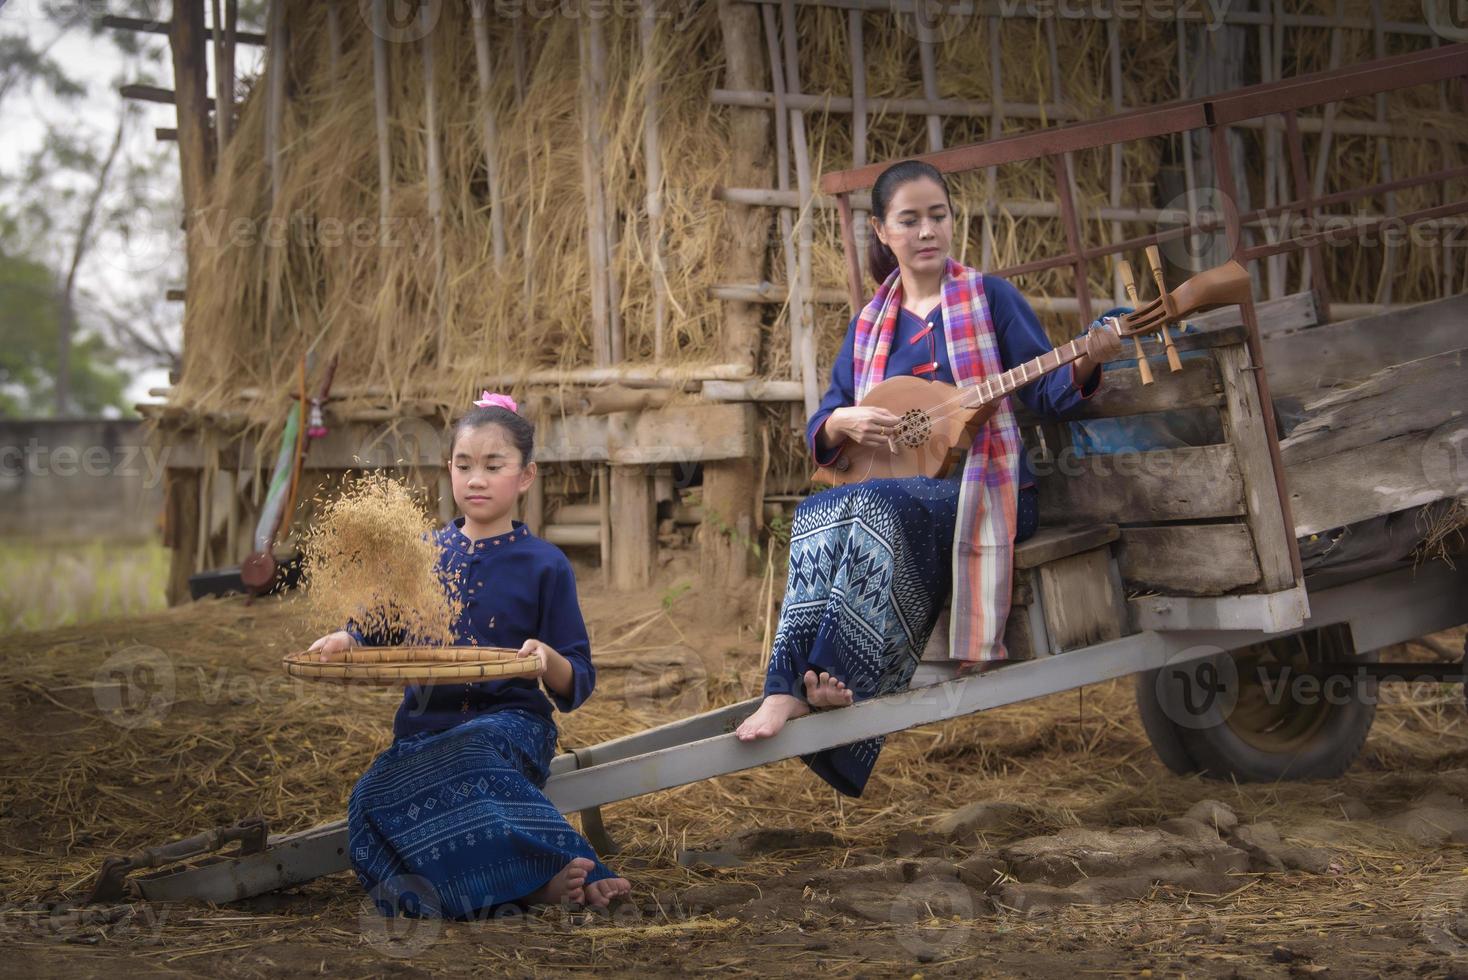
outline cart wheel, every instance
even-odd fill
[[[1348,627],[1339,625],[1280,638],[1198,662],[1198,676],[1190,678],[1195,692],[1210,683],[1217,697],[1211,715],[1176,718],[1166,708],[1184,700],[1159,687],[1158,671],[1139,676],[1137,696],[1145,729],[1160,757],[1176,773],[1198,771],[1211,778],[1244,781],[1273,781],[1336,777],[1345,771],[1359,754],[1374,719],[1377,681],[1345,675],[1322,681],[1298,672],[1314,662],[1377,661],[1376,653],[1356,656]],[[1184,675],[1172,670],[1185,686],[1190,682]],[[1192,768],[1179,768],[1185,759]]]
[[[1169,718],[1159,698],[1157,687],[1160,670],[1144,671],[1136,675],[1135,697],[1138,710],[1145,732],[1158,758],[1174,773],[1181,776],[1189,775],[1198,771],[1199,766],[1189,753],[1181,738],[1180,730]]]

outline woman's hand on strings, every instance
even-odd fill
[[[335,659],[337,655],[350,649],[355,645],[355,641],[350,634],[343,630],[331,633],[316,640],[308,649],[308,653],[317,653],[317,661],[329,661]]]
[[[877,407],[850,406],[836,409],[829,418],[827,424],[828,429],[834,429],[833,435],[844,437],[858,444],[873,447],[887,447],[895,450],[895,441],[902,419],[889,410]]]

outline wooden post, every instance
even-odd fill
[[[175,98],[181,178],[185,209],[190,214],[203,205],[213,167],[209,134],[207,68],[205,45],[204,9],[202,0],[179,0],[174,5],[170,41],[175,78]],[[186,219],[186,225],[191,231],[195,222]]]
[[[725,57],[726,85],[759,88],[764,74],[764,60],[760,37],[760,14],[757,6],[736,0],[720,0],[718,10]],[[730,109],[730,181],[748,186],[767,186],[773,177],[770,150],[770,114],[762,109]],[[765,277],[766,247],[771,221],[759,206],[726,204],[724,208],[726,235],[725,267],[731,276],[737,275],[740,281],[762,281]],[[723,305],[725,361],[744,365],[752,373],[758,361],[762,312],[758,303],[726,299]],[[775,116],[783,169],[785,157],[783,115],[777,108]],[[777,89],[777,100],[783,97],[783,88]],[[781,211],[787,225],[789,216]]]
[[[497,269],[503,268],[506,251],[506,236],[504,220],[504,208],[499,174],[497,120],[492,101],[492,66],[485,7],[487,0],[474,0],[472,10],[481,123],[481,137],[490,202],[491,244],[493,260]]]
[[[1286,502],[1278,492],[1270,448],[1274,433],[1267,428],[1258,388],[1247,345],[1233,345],[1214,350],[1212,355],[1218,365],[1226,400],[1226,410],[1221,413],[1228,441],[1234,448],[1244,485],[1248,524],[1262,572],[1261,587],[1264,592],[1282,591],[1295,584],[1297,571],[1291,566],[1294,534],[1292,521],[1287,520]],[[1252,312],[1252,302],[1246,306]]]
[[[1379,276],[1375,302],[1385,304],[1392,304],[1394,275],[1396,263],[1396,243],[1393,235],[1383,235],[1382,267]],[[1380,0],[1371,0],[1371,14],[1373,30],[1374,57],[1380,59],[1386,56],[1385,38]],[[1384,136],[1378,136],[1377,143],[1379,166],[1379,178],[1383,183],[1393,180],[1393,172],[1390,140]],[[1375,100],[1376,121],[1384,125],[1387,120],[1387,93],[1377,93]],[[1389,191],[1384,194],[1383,210],[1386,215],[1395,216],[1397,212],[1395,192]]]
[[[545,524],[545,480],[548,474],[545,468],[541,466],[536,478],[524,496],[523,506],[524,522],[533,534],[541,535]]]
[[[1081,252],[1082,247],[1080,227],[1071,192],[1070,172],[1065,155],[1057,154],[1049,157],[1056,181],[1059,201],[1069,248],[1075,259],[1073,267],[1076,280],[1076,291],[1083,323],[1089,323],[1092,318],[1092,310],[1087,271],[1087,263]]]
[[[610,470],[612,522],[611,588],[619,590],[632,590],[646,587],[651,583],[657,559],[657,532],[655,490],[651,472],[644,466],[611,466]]]
[[[610,572],[612,556],[612,535],[611,524],[612,514],[610,496],[609,463],[596,463],[596,478],[599,525],[600,572],[603,587],[610,587]]]
[[[1285,112],[1286,138],[1290,157],[1294,188],[1299,214],[1308,220],[1313,220],[1315,212],[1312,195],[1306,172],[1306,165],[1296,112],[1289,110]],[[1330,292],[1326,275],[1323,247],[1318,243],[1308,247],[1305,260],[1308,265],[1318,310],[1318,322],[1322,324],[1330,322]]]
[[[165,474],[164,544],[170,549],[170,568],[166,591],[167,602],[172,606],[189,600],[188,579],[195,570],[194,561],[198,538],[202,532],[198,522],[199,510],[200,472],[195,470],[168,469]]]
[[[753,458],[744,458],[705,465],[703,476],[703,498],[704,520],[699,533],[701,537],[700,571],[704,581],[714,589],[747,580],[755,525],[752,503],[756,481]]]

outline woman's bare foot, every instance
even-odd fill
[[[779,694],[771,694],[766,697],[757,710],[736,729],[736,735],[742,742],[771,737],[780,731],[788,720],[809,713],[811,707],[800,699],[791,695]]]
[[[834,678],[828,673],[823,672],[818,675],[812,670],[808,670],[804,676],[807,703],[813,709],[822,709],[849,706],[853,703],[854,696],[844,683]]]
[[[544,904],[557,905],[565,901],[575,904],[583,904],[586,900],[586,879],[589,873],[595,866],[591,860],[584,858],[575,858],[560,871],[542,886],[523,900],[526,904]]]
[[[630,883],[625,879],[619,877],[598,880],[585,886],[586,903],[595,908],[605,908],[613,899],[630,894],[631,888]]]

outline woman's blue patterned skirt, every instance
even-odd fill
[[[914,477],[867,481],[817,492],[798,505],[792,522],[789,575],[763,693],[804,697],[803,674],[808,670],[826,672],[845,683],[858,700],[906,689],[952,585],[951,559],[960,481]],[[885,740],[876,738],[801,757],[813,771],[844,795],[860,796]],[[1035,490],[1021,490],[1016,540],[1029,536],[1035,528]]]
[[[464,919],[532,894],[577,856],[597,862],[587,882],[615,876],[595,855],[587,841],[572,828],[541,791],[556,747],[557,729],[551,721],[529,712],[507,709],[478,715],[447,730],[399,738],[377,758],[353,788],[348,807],[349,855],[360,882],[385,915],[405,914]]]

